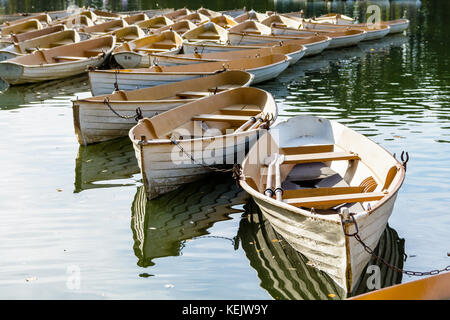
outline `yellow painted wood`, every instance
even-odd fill
[[[322,209],[326,207],[330,208],[340,204],[371,201],[379,200],[383,198],[386,194],[382,193],[356,193],[352,194],[343,194],[324,196],[318,196],[299,198],[295,198],[287,199],[283,202],[294,206],[309,207],[313,207],[317,208],[319,205]]]
[[[357,160],[359,159],[358,155],[350,153],[344,152],[325,152],[323,153],[301,154],[290,155],[286,155],[284,163],[287,164],[310,163],[313,162],[323,162],[341,160]]]

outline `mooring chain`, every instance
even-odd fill
[[[434,275],[439,274],[443,272],[450,271],[450,265],[444,268],[439,270],[439,269],[428,271],[423,272],[406,270],[400,268],[396,266],[391,264],[381,257],[377,255],[373,249],[372,249],[363,241],[359,235],[359,229],[356,221],[354,217],[354,214],[350,213],[352,220],[350,221],[344,221],[343,217],[344,216],[340,215],[345,236],[350,237],[354,237],[357,242],[361,244],[365,251],[389,268],[397,272],[412,276],[421,276]],[[355,226],[355,232],[351,234],[346,233],[345,228],[345,223],[353,223]]]
[[[142,111],[140,107],[136,108],[136,112],[134,115],[126,116],[120,114],[112,108],[112,107],[109,102],[109,98],[108,97],[104,99],[104,104],[117,116],[123,119],[129,120],[134,118],[137,123],[140,119],[143,119],[143,116]]]
[[[190,158],[193,163],[204,167],[216,172],[220,172],[224,173],[227,172],[231,172],[235,169],[231,168],[227,169],[223,169],[211,166],[208,165],[202,162],[198,162],[193,156],[193,155],[189,153],[175,140],[171,138],[170,140],[172,144],[173,144],[179,148],[182,152],[184,154],[189,158]]]

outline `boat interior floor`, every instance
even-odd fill
[[[340,174],[333,170],[323,162],[315,162],[311,163],[304,163],[296,164],[289,173],[285,180],[282,183],[282,189],[286,191],[289,190],[293,190],[317,188],[329,188],[350,187]],[[363,206],[359,203],[346,203],[338,207],[340,208],[347,207],[350,212],[363,212],[364,210]],[[315,209],[316,213],[325,214],[335,214],[339,211],[335,209]]]

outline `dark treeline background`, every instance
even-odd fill
[[[168,8],[179,8],[186,7],[190,9],[196,9],[200,7],[205,7],[214,10],[228,10],[242,8],[252,9],[262,12],[269,11],[286,12],[304,10],[307,17],[317,16],[326,12],[338,12],[347,14],[354,17],[358,17],[360,21],[364,21],[367,6],[371,3],[367,1],[315,1],[299,0],[285,1],[263,0],[211,0],[207,1],[203,0],[136,0],[70,0],[0,0],[0,14],[6,14],[36,12],[62,10],[66,10],[69,6],[86,7],[91,7],[116,12]],[[417,8],[418,1],[405,0],[401,1],[395,1],[395,5],[389,6],[383,6],[382,18],[386,20],[401,18],[409,8],[413,6]],[[390,2],[389,1],[381,1],[382,5]]]

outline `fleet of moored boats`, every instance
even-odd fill
[[[407,29],[409,21],[405,19],[368,24],[356,23],[352,18],[338,14],[330,14],[311,19],[304,18],[302,12],[281,14],[240,10],[219,13],[203,8],[195,11],[184,8],[177,10],[146,11],[123,14],[86,9],[68,16],[62,12],[34,15],[1,25],[0,77],[12,85],[63,78],[87,72],[93,97],[73,101],[74,126],[77,138],[82,145],[111,140],[128,134],[133,144],[137,161],[141,171],[147,198],[152,199],[202,177],[227,165],[242,164],[239,183],[253,198],[265,217],[277,232],[319,269],[325,271],[346,293],[354,290],[363,270],[371,256],[351,234],[357,233],[362,241],[371,248],[375,248],[386,226],[405,175],[405,166],[387,151],[367,138],[336,122],[311,116],[300,116],[279,122],[276,102],[269,92],[248,86],[275,78],[291,65],[305,57],[318,54],[324,50],[353,46],[363,41],[379,39],[391,33],[400,33]]]

